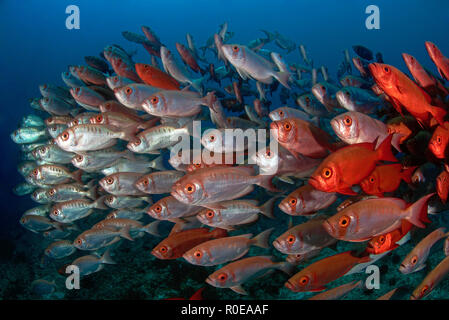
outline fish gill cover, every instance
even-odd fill
[[[0,296],[4,299],[309,299],[447,299],[449,263],[448,212],[449,170],[447,166],[449,51],[447,40],[447,4],[440,1],[379,1],[373,6],[366,1],[349,1],[344,8],[332,1],[197,1],[193,3],[182,1],[27,1],[4,1],[0,2],[2,51],[2,159],[1,176],[3,181],[0,254]]]

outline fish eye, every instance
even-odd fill
[[[372,175],[369,179],[370,184],[371,183],[374,183],[375,181],[374,177]]]
[[[289,235],[286,240],[288,240],[286,241],[290,244],[293,244],[295,242],[296,238],[294,235]]]
[[[290,123],[286,122],[287,123],[284,123],[283,127],[286,131],[290,131],[292,127]]]
[[[438,144],[441,144],[442,140],[441,136],[437,136],[436,140]]]
[[[157,104],[159,102],[159,98],[156,96],[152,96],[150,100],[152,104]]]
[[[49,195],[52,196],[55,194],[55,189],[54,188],[49,190]]]
[[[306,276],[304,276],[300,278],[299,283],[300,285],[304,286],[308,284],[309,280],[310,279]]]
[[[305,99],[306,103],[309,104],[310,102],[310,98],[307,96]]]
[[[295,206],[297,203],[297,199],[296,198],[292,198],[289,200],[289,204]]]
[[[133,89],[130,87],[126,87],[125,92],[128,96],[129,95],[133,92]]]
[[[197,258],[201,258],[203,255],[203,253],[199,250],[198,250],[194,252],[194,256]]]
[[[390,68],[387,66],[385,66],[384,69],[385,73],[389,73],[390,72]]]
[[[379,240],[380,244],[384,244],[386,239],[385,240],[385,235],[384,237],[383,235],[379,237]]]
[[[103,116],[102,115],[98,115],[96,118],[96,122],[101,123],[103,120]]]
[[[49,102],[49,98],[47,97],[43,99],[45,100],[44,101],[48,103]]]
[[[81,245],[82,244],[82,240],[81,239],[77,239],[77,241],[76,241],[78,245]]]
[[[63,141],[67,141],[69,138],[69,134],[66,130],[64,133],[62,133],[61,137]]]
[[[144,186],[148,186],[149,184],[149,179],[147,178],[143,180],[142,183]]]
[[[196,163],[193,165],[197,168],[201,168],[201,163]]]
[[[215,136],[213,135],[211,135],[209,139],[211,142],[215,141]]]
[[[331,168],[324,168],[322,171],[322,176],[327,179],[328,179],[332,176],[332,172],[333,173]]]
[[[322,85],[320,87],[323,92],[326,93],[326,87]]]
[[[344,119],[344,124],[347,126],[351,126],[352,124],[352,118],[349,116],[345,116]]]
[[[417,263],[418,259],[418,258],[416,255],[412,257],[411,261],[412,265],[415,265]]]
[[[114,180],[115,179],[111,177],[107,177],[109,178],[106,178],[106,183],[110,185],[113,184]]]
[[[232,50],[234,50],[232,51],[236,53],[239,52],[239,47],[235,45],[236,46],[233,46]]]
[[[228,277],[226,273],[222,273],[218,275],[218,279],[221,283],[222,282],[226,281]]]
[[[116,82],[118,82],[119,78],[118,80],[118,76],[114,76],[116,77],[113,77],[113,81]]]
[[[160,205],[156,205],[154,208],[154,211],[158,213],[160,213],[162,211],[162,207]]]
[[[35,177],[36,176],[38,175],[38,169],[34,169],[32,173]]]
[[[54,209],[56,210],[53,210],[53,215],[56,216],[59,214],[59,210],[58,209]]]
[[[350,218],[348,216],[344,215],[341,218],[340,216],[339,222],[339,226],[343,228],[345,228],[349,226]]]
[[[114,196],[107,196],[105,199],[106,202],[111,203],[114,201]]]
[[[352,96],[351,95],[349,91],[345,91],[345,95],[348,97]]]
[[[279,116],[283,117],[284,115],[284,113],[281,109],[279,112]]]
[[[134,139],[133,143],[135,146],[139,146],[141,143],[142,142],[140,138],[139,138],[135,140]]]
[[[165,254],[168,250],[166,246],[161,246],[163,247],[160,247],[159,251],[164,254],[164,252]]]
[[[83,156],[81,155],[77,155],[75,159],[76,159],[77,162],[82,162],[83,160]]]
[[[145,64],[144,67],[144,69],[149,69],[149,65]]]
[[[206,217],[210,219],[212,219],[214,217],[215,213],[213,210],[208,210],[206,213]]]
[[[195,190],[195,186],[192,184],[187,184],[184,189],[185,189],[185,190],[188,194],[192,194]]]

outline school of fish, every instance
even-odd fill
[[[316,67],[303,45],[299,45],[279,33],[262,30],[263,36],[247,43],[237,43],[226,22],[197,50],[192,34],[186,34],[186,43],[164,44],[150,27],[142,26],[142,34],[129,31],[121,33],[125,39],[143,47],[148,53],[146,61],[134,61],[134,54],[115,44],[106,46],[99,56],[85,56],[85,65],[71,65],[61,75],[64,86],[44,83],[38,87],[42,97],[30,99],[34,113],[26,115],[10,138],[21,147],[22,161],[17,168],[25,181],[14,188],[15,195],[29,195],[38,204],[21,215],[20,225],[52,242],[43,253],[48,258],[58,260],[79,252],[83,254],[72,262],[84,277],[115,263],[111,256],[118,243],[144,237],[160,237],[160,242],[148,253],[161,260],[175,259],[198,267],[217,266],[204,282],[215,288],[229,288],[239,294],[247,294],[244,283],[278,270],[288,275],[283,286],[294,292],[320,292],[311,299],[338,299],[361,287],[362,279],[327,290],[332,282],[350,274],[359,273],[414,237],[416,230],[423,229],[426,234],[396,268],[404,275],[425,270],[426,262],[441,239],[446,257],[427,274],[422,274],[422,283],[409,294],[410,299],[431,298],[432,291],[449,275],[449,234],[444,226],[429,227],[430,223],[439,224],[439,214],[444,211],[449,191],[449,169],[447,165],[449,137],[448,96],[449,60],[434,43],[426,42],[425,47],[438,75],[426,69],[410,54],[403,52],[402,57],[411,77],[396,67],[385,63],[381,55],[359,44],[345,50],[334,81],[324,66]],[[280,148],[267,147],[250,154],[246,143],[237,150],[232,141],[218,139],[225,129],[251,129],[270,130]],[[201,147],[214,155],[214,161],[192,156],[193,150],[188,151],[188,159],[173,151],[180,140],[193,138],[193,121],[203,121],[216,130],[201,137]],[[255,235],[244,230],[260,219],[273,219],[272,227]],[[279,251],[286,259],[274,259],[270,254],[257,256],[248,254],[254,246]],[[363,250],[341,251],[337,245],[343,242],[363,243]],[[277,223],[273,210],[276,205],[290,220],[289,225]],[[54,283],[38,279],[33,286],[46,293]],[[279,51],[288,54],[297,49],[300,55],[298,62],[286,61]],[[334,254],[322,258],[324,248],[335,250]],[[245,154],[245,162],[237,162],[237,154]],[[394,290],[378,299],[391,299]],[[164,230],[163,223],[170,226],[170,232]]]

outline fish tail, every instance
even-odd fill
[[[159,120],[159,118],[154,118],[147,121],[138,124],[140,125],[136,128],[145,130],[151,127],[155,126],[155,125]]]
[[[414,172],[417,167],[418,166],[414,166],[403,170],[401,173],[401,179],[405,181],[405,182],[409,184],[412,183],[411,179]]]
[[[379,146],[376,151],[378,158],[378,160],[397,162],[397,160],[394,156],[391,150],[391,147],[392,135],[389,135]]]
[[[101,258],[101,263],[108,264],[115,264],[117,263],[113,260],[112,259],[110,255],[110,249],[107,249],[104,253],[102,257]]]
[[[214,105],[216,101],[215,91],[211,91],[213,92],[208,92],[206,96],[202,98],[202,102],[209,107],[209,109],[217,113],[217,110],[215,110]]]
[[[143,231],[151,235],[153,235],[159,237],[160,237],[160,235],[158,231],[158,227],[161,222],[162,221],[156,220],[158,221],[154,221],[145,226],[144,225]]]
[[[290,77],[290,73],[288,72],[276,72],[274,76],[282,85],[288,89],[291,89],[289,85],[288,86],[288,81]]]
[[[278,262],[276,265],[278,269],[290,276],[292,276],[295,270],[295,265],[290,263],[291,262],[285,261],[283,262]]]
[[[191,86],[196,90],[201,93],[203,92],[203,82],[204,78],[202,76],[201,78],[195,79],[191,81]]]
[[[260,174],[262,175],[255,176],[256,180],[254,183],[261,187],[273,192],[282,192],[279,190],[273,185],[272,180],[274,176],[272,175],[266,175]]]
[[[125,227],[120,230],[120,235],[121,237],[131,241],[135,241],[134,240],[131,236],[129,232],[130,232],[130,227],[129,225]]]
[[[150,167],[154,169],[154,170],[165,171],[168,169],[164,167],[163,160],[163,156],[161,155],[151,161],[150,163]]]
[[[256,236],[252,239],[254,241],[253,245],[266,249],[269,248],[269,238],[271,234],[271,233],[274,229],[275,228],[270,228],[262,232]]]
[[[95,201],[93,205],[94,208],[103,210],[110,209],[104,204],[104,200],[106,196],[105,195],[100,197],[96,200]]]
[[[131,141],[135,139],[136,127],[134,126],[128,126],[130,127],[123,128],[121,132],[120,139],[128,141]]]
[[[434,106],[433,105],[430,109],[429,107],[429,111],[437,122],[442,126],[444,126],[444,117],[446,116],[447,112],[442,108]]]
[[[97,199],[97,187],[95,184],[94,186],[90,188],[87,192],[87,197],[93,200]]]
[[[82,178],[83,170],[77,170],[72,173],[72,178],[76,181],[82,183]]]
[[[411,223],[416,226],[420,228],[425,228],[424,222],[428,223],[431,222],[428,218],[428,200],[436,193],[431,193],[425,196],[424,196],[409,206],[406,210],[406,215],[405,219],[406,219]]]
[[[261,206],[259,207],[260,211],[260,213],[267,217],[271,219],[275,219],[275,217],[273,213],[274,204],[277,199],[277,197],[273,197],[273,198],[267,201]]]

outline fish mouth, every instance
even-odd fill
[[[293,283],[290,280],[286,282],[284,286],[290,290],[294,292],[298,292],[297,291]]]
[[[335,234],[335,229],[331,223],[327,220],[326,220],[323,222],[323,226],[326,231],[329,235],[334,236]]]
[[[213,281],[210,277],[210,276],[204,281],[207,283],[212,286],[215,286]]]
[[[288,214],[292,211],[288,209],[290,209],[288,205],[285,203],[281,202],[278,206],[282,211]]]
[[[282,251],[282,246],[278,239],[277,239],[275,240],[274,240],[272,244],[273,244],[273,245],[277,250],[282,252],[283,250]]]

